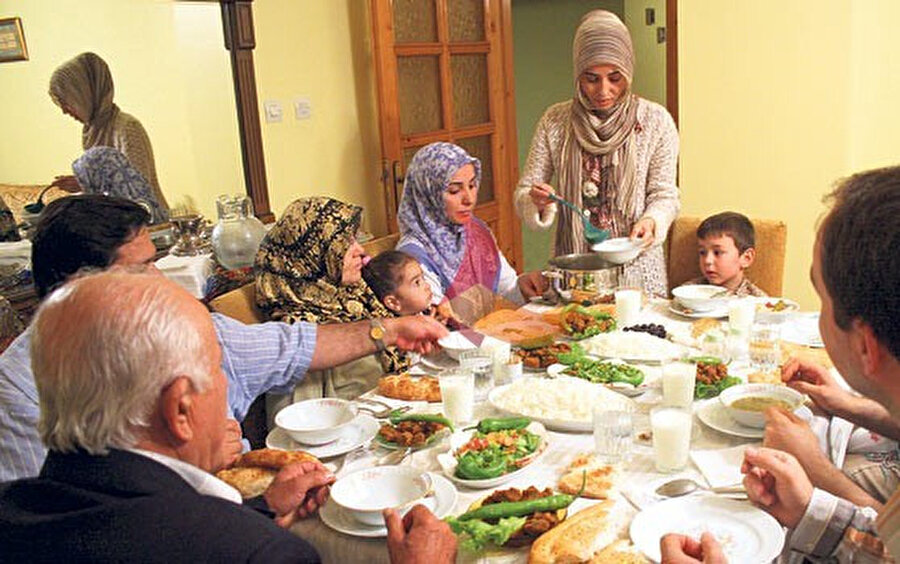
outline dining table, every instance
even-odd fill
[[[718,480],[740,482],[739,465],[744,447],[761,444],[762,429],[741,434],[711,421],[720,431],[701,421],[697,414],[718,399],[694,401],[690,460],[686,468],[676,473],[660,473],[655,468],[653,450],[649,436],[649,411],[662,401],[660,383],[662,368],[660,364],[638,365],[645,374],[646,393],[634,398],[633,439],[629,455],[619,463],[617,483],[611,498],[615,504],[610,514],[610,525],[618,538],[629,539],[629,526],[637,514],[666,499],[654,492],[658,486],[676,478],[690,478],[702,485],[710,484],[704,472]],[[364,562],[372,564],[389,561],[385,538],[370,531],[358,531],[352,522],[341,522],[338,527],[345,533],[334,529],[334,511],[322,508],[326,515],[308,518],[293,525],[292,531],[314,545],[325,562]],[[591,432],[564,432],[549,430],[546,451],[524,471],[497,488],[555,488],[566,468],[578,454],[595,451],[595,442]],[[654,298],[645,301],[636,322],[660,324],[672,335],[689,335],[693,319],[674,312],[669,300]],[[324,459],[335,468],[338,479],[356,470],[375,464],[384,457],[386,451],[365,445],[347,454]],[[449,443],[446,439],[427,448],[413,452],[400,463],[441,476],[443,471],[436,457],[449,449]],[[477,554],[459,551],[458,562],[524,562],[528,560],[529,548],[499,549]],[[452,508],[440,507],[449,517],[464,513],[471,505],[495,489],[471,489],[455,484]],[[441,403],[405,402],[379,397],[373,389],[360,399],[374,398],[393,406],[410,405],[414,411],[441,412]],[[506,415],[487,401],[476,402],[475,419]],[[752,371],[747,360],[736,359],[729,364],[729,373],[744,378]],[[569,507],[569,516],[598,501],[579,498]],[[415,372],[435,374],[435,363],[424,358]],[[540,313],[550,307],[532,304],[524,306],[530,311]],[[528,378],[548,377],[546,373],[525,373]],[[680,531],[677,519],[670,523],[672,531]],[[699,491],[688,495],[694,496],[715,495],[708,492]],[[299,445],[271,445],[283,448],[304,448]],[[815,312],[797,314],[814,320]],[[739,493],[734,498],[746,500],[746,495]],[[331,526],[323,521],[330,515]],[[446,357],[439,362],[452,363]]]

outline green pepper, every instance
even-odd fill
[[[537,512],[550,512],[568,507],[574,500],[576,496],[565,494],[556,494],[551,496],[525,501],[507,502],[485,505],[461,515],[457,518],[460,522],[474,519],[489,520],[517,516],[525,516]]]
[[[453,430],[453,426],[451,421],[441,414],[413,413],[406,413],[395,411],[390,414],[389,419],[392,424],[396,425],[401,422],[406,421],[417,421],[443,424]]]
[[[686,358],[685,361],[690,363],[697,364],[701,364],[718,365],[724,363],[720,358],[712,356],[696,356]]]
[[[458,465],[456,470],[456,474],[459,478],[471,480],[477,480],[494,478],[503,475],[507,469],[507,456],[495,456],[500,452],[492,452],[489,450],[479,452],[470,451],[463,454],[458,460]]]
[[[487,433],[505,430],[514,430],[523,429],[531,423],[531,419],[526,417],[509,417],[507,418],[487,418],[480,421],[477,426],[478,431],[482,433]]]

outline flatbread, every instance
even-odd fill
[[[407,374],[383,376],[378,383],[378,393],[385,397],[407,401],[417,401],[440,402],[441,398],[439,382],[436,378],[426,377],[412,378]]]
[[[258,467],[242,467],[222,470],[217,472],[216,476],[239,491],[243,499],[248,499],[262,495],[272,482],[277,474],[277,470]]]
[[[585,488],[580,496],[593,499],[608,499],[613,495],[618,475],[617,469],[613,466],[601,463],[594,454],[586,453],[577,456],[569,466],[566,472],[560,479],[558,487],[562,492],[573,495],[578,493],[584,481]]]
[[[530,552],[529,564],[552,564],[566,562],[584,562],[589,560],[594,554],[614,541],[617,535],[617,525],[610,514],[614,506],[613,500],[606,500],[572,515],[536,540]]]
[[[589,564],[645,564],[649,562],[637,549],[626,540],[622,539],[611,544],[594,555],[589,562]]]
[[[288,451],[265,448],[250,451],[241,455],[233,467],[215,473],[217,477],[238,490],[245,499],[262,495],[274,479],[280,469],[290,464],[305,462],[321,462],[314,456],[304,451]]]
[[[699,338],[704,334],[711,330],[720,328],[721,322],[715,318],[699,318],[691,324],[691,334],[695,339]]]

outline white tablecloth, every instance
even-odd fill
[[[651,444],[636,440],[630,460],[622,466],[622,477],[617,495],[615,514],[622,539],[628,537],[627,526],[636,513],[633,503],[644,506],[660,499],[653,492],[658,485],[678,477],[690,477],[702,484],[707,482],[692,461],[685,470],[677,474],[662,474],[655,471]],[[293,531],[314,545],[326,562],[388,562],[385,540],[358,538],[333,531],[317,517],[295,524]],[[550,445],[546,454],[532,465],[528,471],[499,487],[555,487],[564,470],[576,455],[594,448],[593,435],[550,432]],[[704,451],[758,444],[759,439],[745,439],[721,433],[707,427],[694,416],[691,449]],[[668,301],[655,300],[641,312],[639,323],[661,323],[670,331],[689,333],[690,321],[668,312]],[[649,409],[661,399],[659,389],[653,389],[636,399],[639,409],[634,422],[635,436],[649,429]],[[442,472],[435,456],[449,448],[445,439],[439,446],[412,454],[404,463],[427,471]],[[475,560],[486,562],[527,562],[527,548],[483,555]],[[472,503],[493,490],[458,489],[459,497],[452,515],[463,513]],[[372,463],[383,451],[357,460],[340,469],[337,476]],[[501,415],[485,402],[476,407],[477,418]],[[660,367],[643,367],[650,385],[659,379]],[[594,502],[579,498],[572,506],[570,514]],[[731,372],[741,374],[741,366],[732,362]],[[440,404],[432,404],[431,411],[440,411]],[[421,410],[426,404],[419,403],[415,408]],[[743,374],[750,371],[744,366]]]

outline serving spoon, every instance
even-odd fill
[[[703,490],[715,493],[741,494],[745,491],[743,485],[739,485],[710,488],[704,486],[689,478],[679,478],[660,485],[655,491],[656,494],[667,497],[679,497],[693,492],[699,490]]]
[[[40,192],[36,202],[30,203],[25,205],[24,208],[25,211],[32,214],[37,214],[41,213],[45,206],[43,202],[43,198],[45,194],[48,190],[55,185],[51,184],[46,187]]]
[[[562,198],[555,194],[549,194],[550,199],[568,207],[581,217],[584,228],[584,236],[587,241],[592,244],[597,244],[602,242],[609,238],[610,234],[609,230],[600,229],[589,222],[590,211],[580,208],[571,202]]]

